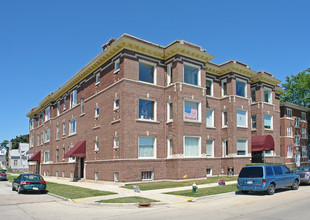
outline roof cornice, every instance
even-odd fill
[[[306,107],[291,103],[287,102],[283,102],[279,104],[281,105],[280,106],[288,107],[300,110],[307,112],[310,111],[310,108]]]

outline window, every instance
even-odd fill
[[[56,149],[56,163],[60,162],[59,161],[59,149]]]
[[[200,85],[200,68],[196,66],[189,64],[184,64],[184,82],[189,84],[196,85]]]
[[[143,171],[142,174],[142,180],[153,180],[153,172],[151,171]]]
[[[99,112],[99,108],[100,107],[96,106],[95,111],[95,118],[98,118],[99,116],[100,110]]]
[[[120,67],[120,59],[117,59],[114,63],[114,73],[119,71]]]
[[[155,115],[156,109],[156,102],[154,101],[142,99],[139,99],[139,119],[152,120],[156,120],[156,113]]]
[[[83,96],[81,99],[81,113],[82,115],[85,111],[84,107],[85,103],[84,98]]]
[[[156,84],[156,65],[154,64],[143,61],[142,63],[140,60],[139,65],[139,80],[142,81],[150,83],[152,83]]]
[[[49,163],[50,159],[49,158],[49,151],[45,151],[44,154],[44,163]]]
[[[206,126],[209,127],[214,127],[214,110],[206,110]]]
[[[114,137],[114,148],[119,148],[119,137],[115,136],[117,137]]]
[[[40,113],[38,120],[38,128],[40,126],[41,116],[41,115]]]
[[[44,142],[44,133],[42,131],[41,136],[41,146]]]
[[[95,141],[95,149],[93,150],[98,151],[99,149],[99,141]]]
[[[222,86],[221,85],[222,89],[222,96],[227,96],[227,80],[222,80],[221,84]]]
[[[156,138],[154,137],[139,137],[139,158],[155,158],[156,156]]]
[[[247,115],[247,111],[245,110],[243,110],[237,109],[237,126],[240,127],[247,127],[248,125]]]
[[[295,136],[294,143],[295,146],[300,146],[300,136]]]
[[[281,167],[282,166],[275,166],[273,167],[275,175],[283,175],[283,171]]]
[[[66,108],[66,95],[64,98],[64,105],[63,110],[67,109]]]
[[[303,139],[306,139],[307,134],[306,133],[306,128],[302,128],[301,132],[302,130],[301,135],[302,140]]]
[[[30,127],[29,125],[30,129],[30,130],[34,129],[34,121],[33,117],[30,121]]]
[[[66,125],[67,124],[63,123],[63,135],[65,135],[65,131]]]
[[[74,91],[70,93],[70,108],[72,108],[76,106],[77,104],[77,90],[74,90]]]
[[[273,156],[273,150],[267,150],[265,151],[264,152],[265,156]]]
[[[18,165],[18,160],[14,160],[13,162],[15,167],[16,166]]]
[[[45,121],[49,120],[50,118],[50,107],[49,107],[45,109]]]
[[[76,162],[76,157],[69,157],[68,162]],[[69,145],[68,151],[73,148],[73,145],[71,145],[70,147]],[[71,172],[70,171],[70,173],[71,173]]]
[[[293,136],[292,133],[293,135],[292,130],[292,126],[287,126],[287,137],[292,137]]]
[[[33,136],[31,136],[30,141],[30,147],[33,147],[34,145],[34,140]]]
[[[236,82],[236,95],[244,97],[246,97],[246,81],[241,80],[237,79]]]
[[[172,79],[173,81],[172,74],[172,64],[169,64],[167,67],[167,86],[168,86],[173,82]]]
[[[228,155],[228,151],[229,153],[228,148],[228,140],[223,140],[222,143],[222,149],[223,157],[227,157]]]
[[[213,80],[211,79],[206,79],[206,95],[211,96],[213,96]]]
[[[167,141],[168,149],[167,153],[168,151],[168,157],[172,157],[173,153],[173,141],[172,137],[168,137]]]
[[[292,158],[293,154],[293,146],[292,145],[288,145],[287,148],[287,158]]]
[[[45,142],[49,142],[50,140],[50,129],[48,129],[44,131],[44,134]]]
[[[207,168],[206,171],[206,176],[212,176],[212,168]]]
[[[71,120],[69,124],[69,134],[75,134],[76,132],[76,120]]]
[[[173,119],[173,103],[172,102],[168,102],[167,105],[167,121],[172,121]]]
[[[62,172],[62,176],[64,179],[65,176],[65,172],[63,170]]]
[[[63,147],[63,156],[62,158],[64,161],[65,157],[64,159],[65,151],[65,147]]]
[[[186,136],[184,138],[184,156],[187,157],[197,157],[201,155],[201,150],[200,137]]]
[[[267,165],[266,170],[266,176],[274,176],[273,170],[272,167],[268,167]]]
[[[37,146],[41,145],[40,144],[40,134],[38,134],[37,137]]]
[[[119,98],[115,98],[114,101],[114,110],[119,109]]]
[[[223,111],[222,114],[222,127],[227,127],[228,125],[227,111]]]
[[[295,118],[295,127],[298,128],[299,128],[299,118]]]
[[[302,146],[302,156],[303,158],[307,158],[307,146]]]
[[[207,140],[206,145],[206,156],[209,157],[214,157],[214,140]]]
[[[264,115],[264,128],[267,129],[273,129],[273,127],[272,116],[270,115]]]
[[[251,118],[251,127],[252,129],[256,129],[257,128],[256,119],[256,115],[252,115]]]
[[[59,140],[59,124],[56,128],[56,140]]]
[[[292,109],[288,109],[288,107],[286,110],[287,118],[292,118]]]
[[[95,172],[95,181],[98,181],[99,179],[99,173],[97,172]]]
[[[96,85],[100,83],[100,73],[97,73],[96,76]]]
[[[247,155],[247,140],[237,139],[237,155]]]
[[[119,182],[119,173],[118,172],[114,172],[114,182]]]
[[[61,115],[60,114],[60,102],[57,102],[57,116]]]
[[[184,102],[184,120],[189,120],[200,121],[200,104],[199,102],[185,101]]]
[[[251,96],[252,102],[256,102],[256,88],[251,88]]]
[[[44,123],[45,115],[43,111],[42,116],[42,125]]]
[[[264,88],[264,102],[268,103],[272,103],[272,90],[270,89]]]
[[[306,113],[305,112],[301,112],[301,121],[306,121]]]
[[[59,177],[59,171],[56,171],[55,176],[58,177]]]

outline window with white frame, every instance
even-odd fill
[[[99,151],[99,141],[95,141],[94,145],[95,143],[95,148],[94,149],[95,151]]]
[[[98,181],[99,179],[99,173],[97,172],[95,172],[95,181]]]
[[[142,173],[142,181],[145,180],[153,180],[153,172],[151,171],[142,171],[141,175]]]
[[[62,158],[64,161],[65,157],[64,159],[65,151],[65,147],[63,147],[63,153]]]
[[[251,118],[251,127],[252,129],[256,129],[257,128],[256,115],[252,115]]]
[[[292,145],[288,145],[287,148],[287,158],[292,158],[293,156],[293,146]]]
[[[68,160],[68,162],[76,162],[76,157],[69,157]],[[69,147],[68,151],[69,151],[75,146],[72,145],[70,146]],[[71,172],[70,171],[70,173],[71,173]]]
[[[40,144],[40,134],[38,134],[37,137],[37,146],[41,145]]]
[[[237,139],[237,155],[247,155],[247,151],[248,147],[247,144],[247,140],[241,139]]]
[[[238,79],[236,81],[236,95],[239,96],[246,97],[246,83],[247,85],[246,81]]]
[[[201,155],[201,139],[200,137],[192,136],[184,136],[184,157],[197,157]]]
[[[57,116],[61,115],[60,114],[60,102],[58,100],[57,105]]]
[[[292,126],[287,126],[287,135],[285,136],[290,137],[294,136],[293,135],[292,128]]]
[[[301,121],[306,121],[306,113],[305,112],[301,112]]]
[[[237,109],[237,126],[240,127],[248,127],[247,112],[246,110]]]
[[[298,122],[300,122],[299,118],[295,118],[295,127],[298,128],[299,128],[300,123]]]
[[[156,102],[151,100],[143,99],[140,98],[139,101],[139,119],[150,120],[156,120]]]
[[[252,102],[256,102],[256,88],[254,87],[255,88],[251,88],[251,98]]]
[[[286,111],[287,118],[292,118],[292,109],[287,108]]]
[[[212,176],[212,168],[207,168],[206,171],[206,176]]]
[[[63,170],[62,172],[62,176],[64,179],[65,176],[65,172]]]
[[[34,138],[35,137],[31,136],[30,141],[30,147],[33,147],[34,145]]]
[[[120,102],[119,98],[115,98],[114,101],[114,110],[119,109],[119,106]]]
[[[168,157],[172,157],[173,153],[173,141],[172,137],[168,137],[167,140],[167,144],[168,148],[167,153],[168,151],[167,155]]]
[[[267,129],[273,129],[273,120],[271,119],[273,119],[272,115],[266,115],[265,113],[264,118],[264,128]]]
[[[189,65],[188,63],[183,65],[184,75],[184,82],[189,84],[196,85],[200,85],[200,67],[190,64]]]
[[[59,161],[59,149],[56,149],[56,163],[60,162]]]
[[[265,152],[264,150],[264,155],[267,156],[273,156],[273,150],[266,150]]]
[[[50,107],[47,107],[45,110],[45,121],[49,120],[50,118]]]
[[[81,99],[81,113],[82,115],[85,111],[85,101],[83,96]]]
[[[100,73],[97,73],[96,76],[96,84],[99,84],[100,82]]]
[[[42,132],[41,135],[41,145],[43,145],[44,141],[44,132]]]
[[[142,81],[150,83],[156,84],[156,65],[152,63],[150,63],[146,61],[139,61],[139,80]]]
[[[120,69],[120,59],[117,59],[114,63],[114,73],[118,72]]]
[[[184,101],[184,120],[200,121],[201,103],[199,102],[188,101]]]
[[[41,116],[41,115],[40,113],[38,120],[38,128],[40,126]]]
[[[222,114],[222,127],[227,127],[228,125],[228,117],[227,113],[228,115],[227,111],[223,111]]]
[[[173,82],[172,79],[173,81],[172,74],[172,64],[169,64],[167,67],[167,86],[168,86]]]
[[[206,156],[209,157],[214,157],[214,140],[207,140],[206,145]]]
[[[49,151],[50,150],[44,152],[44,163],[49,163],[50,159],[49,158],[50,154],[49,156]]]
[[[302,139],[306,139],[307,138],[306,129],[307,128],[302,128],[301,131],[301,137]]]
[[[43,111],[42,116],[42,125],[44,123],[45,119],[45,113]]]
[[[64,99],[64,103],[63,110],[67,109],[66,108],[66,101],[67,99],[65,95]]]
[[[213,80],[212,79],[208,79],[207,77],[206,82],[206,95],[211,96],[213,96]]]
[[[167,121],[173,121],[173,104],[170,100],[168,103],[167,101]]]
[[[50,129],[48,129],[44,131],[44,134],[45,142],[49,142],[50,140]]]
[[[114,138],[114,148],[119,148],[119,138],[120,137],[116,136]]]
[[[31,131],[33,128],[34,130],[34,119],[32,119],[34,118],[30,119],[30,126],[29,126]]]
[[[77,104],[77,90],[75,90],[71,92],[70,95],[70,108],[72,108],[76,106]]]
[[[229,155],[228,146],[228,140],[224,139],[222,141],[222,153],[223,157],[227,157]]]
[[[95,111],[95,118],[98,118],[99,116],[100,111],[99,110],[99,106],[96,106]]]
[[[139,148],[138,150],[139,154],[139,158],[156,158],[156,138],[154,137],[150,137],[140,136],[138,142],[139,140]]]
[[[59,124],[56,128],[56,140],[59,140]]]
[[[300,146],[300,136],[295,136],[294,141],[294,145],[296,146]]]
[[[209,127],[214,127],[214,110],[207,109],[206,112],[206,126]]]
[[[221,83],[222,97],[225,96],[227,96],[227,80],[222,80]]]
[[[272,90],[267,88],[264,88],[264,102],[269,103],[271,104],[272,102]]]
[[[66,131],[66,123],[61,124],[63,125],[63,137],[65,135]]]
[[[302,156],[303,158],[307,158],[307,146],[302,146]]]
[[[70,120],[69,127],[69,134],[75,134],[76,132],[76,120],[74,119],[72,120]]]

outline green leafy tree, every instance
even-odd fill
[[[9,142],[8,140],[3,140],[0,144],[0,146],[7,147],[7,146]]]
[[[299,74],[288,76],[287,75],[286,80],[282,85],[283,89],[285,89],[285,93],[284,91],[280,96],[280,101],[283,102],[289,102],[306,107],[310,107],[310,67],[306,70],[298,73]]]
[[[19,145],[19,143],[29,143],[29,135],[28,134],[24,135],[16,136],[16,138],[12,139],[11,138],[12,145],[12,149],[18,149]]]

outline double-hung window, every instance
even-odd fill
[[[59,124],[56,128],[56,140],[59,140]]]
[[[31,136],[30,141],[30,147],[33,147],[34,145],[34,138],[35,137]]]
[[[169,64],[167,67],[167,86],[168,86],[173,82],[172,79],[173,81],[172,74],[172,64]]]
[[[50,159],[49,158],[50,154],[49,156],[49,151],[50,150],[44,152],[44,163],[49,163]]]
[[[246,81],[238,79],[236,81],[236,95],[239,96],[246,97],[246,83],[247,85]]]
[[[269,103],[271,104],[272,102],[272,90],[267,88],[264,88],[264,102]]]
[[[72,108],[76,106],[77,104],[77,90],[74,90],[74,91],[70,93],[70,108]]]
[[[96,85],[100,83],[100,73],[97,73],[96,76]]]
[[[287,135],[285,136],[290,137],[294,136],[293,135],[292,128],[292,126],[287,126]]]
[[[66,124],[64,122],[63,124],[63,137],[65,134],[66,128]]]
[[[206,126],[209,127],[214,127],[214,110],[207,109],[206,112]]]
[[[265,113],[264,118],[264,128],[267,129],[273,129],[273,124],[272,117],[273,119],[272,115],[266,115]]]
[[[306,121],[306,113],[305,112],[301,112],[301,121]]]
[[[30,126],[29,126],[31,131],[33,128],[34,130],[34,119],[32,119],[34,118],[30,119]]]
[[[60,102],[58,100],[57,105],[57,116],[60,115]]]
[[[299,118],[295,118],[295,127],[298,128],[299,128],[299,121],[300,123]]]
[[[49,142],[50,140],[50,129],[48,129],[44,131],[44,134],[45,142]]]
[[[227,111],[223,111],[222,114],[222,127],[227,127],[228,125],[228,117],[227,113],[228,115]]]
[[[172,157],[173,153],[173,138],[172,137],[168,137],[167,142],[168,148],[167,153],[168,151],[167,155],[168,157]]]
[[[207,140],[206,145],[206,156],[209,157],[214,157],[214,140]]]
[[[292,158],[293,156],[293,146],[292,145],[288,145],[287,148],[287,158]]]
[[[246,110],[237,109],[237,127],[248,127],[247,112]]]
[[[140,61],[139,64],[139,80],[142,81],[150,83],[156,84],[156,66],[155,64],[144,61]]]
[[[292,118],[292,109],[287,108],[286,111],[287,118]]]
[[[200,111],[201,113],[201,103],[199,102],[188,101],[184,101],[184,120],[199,121],[201,120]]]
[[[40,144],[40,134],[38,134],[37,137],[37,146],[41,145]]]
[[[211,79],[206,79],[206,95],[211,96],[213,96],[213,80]]]
[[[256,88],[251,88],[251,96],[252,102],[256,102]]]
[[[307,134],[305,133],[307,133],[306,130],[307,132],[306,128],[302,128],[301,131],[301,137],[302,139],[306,139],[307,138]]]
[[[67,109],[66,108],[66,103],[67,99],[65,95],[64,99],[64,103],[63,110]]]
[[[294,143],[295,146],[300,146],[300,136],[295,136]]]
[[[60,162],[59,161],[59,149],[56,149],[56,163]],[[57,176],[57,175],[56,174],[56,176]]]
[[[45,110],[45,121],[49,120],[50,118],[50,107],[47,107]]]
[[[139,139],[139,148],[138,150],[139,158],[156,158],[156,138],[154,137],[146,137],[140,136]]]
[[[247,140],[241,139],[237,139],[237,155],[247,155]]]
[[[184,139],[184,156],[187,157],[197,157],[201,155],[201,139],[200,137],[190,136],[185,136]]]
[[[81,99],[81,113],[82,115],[85,111],[85,101],[83,96]]]
[[[120,103],[119,98],[115,98],[114,101],[114,110],[119,109],[119,101]]]
[[[139,101],[139,119],[150,120],[156,120],[156,102],[151,100],[143,99],[140,98]]]
[[[69,157],[68,162],[76,162],[76,157]],[[70,146],[69,146],[68,150],[70,150],[75,146],[72,145]],[[72,173],[73,173],[73,172],[72,171]],[[70,175],[71,177],[71,174]],[[72,178],[73,178],[73,177],[72,176]]]
[[[301,155],[303,158],[307,158],[307,146],[302,146],[302,150]]]
[[[252,115],[251,118],[251,127],[252,129],[256,129],[257,128],[256,119],[256,115]]]
[[[171,102],[167,102],[167,121],[173,121],[173,103]]]
[[[99,141],[95,141],[95,149],[93,150],[98,151],[99,151]]]
[[[70,120],[69,127],[69,134],[75,134],[76,132],[76,120],[74,119],[72,120]]]
[[[119,138],[120,137],[116,136],[114,138],[114,148],[119,148]]]
[[[184,64],[184,82],[190,84],[199,86],[200,84],[200,67],[190,64]]]
[[[99,116],[100,111],[99,110],[99,106],[96,106],[95,111],[95,118],[98,118]]]
[[[117,59],[114,63],[114,73],[118,72],[120,69],[120,59]]]
[[[222,80],[221,83],[222,97],[227,96],[227,80],[225,79],[226,80]]]

